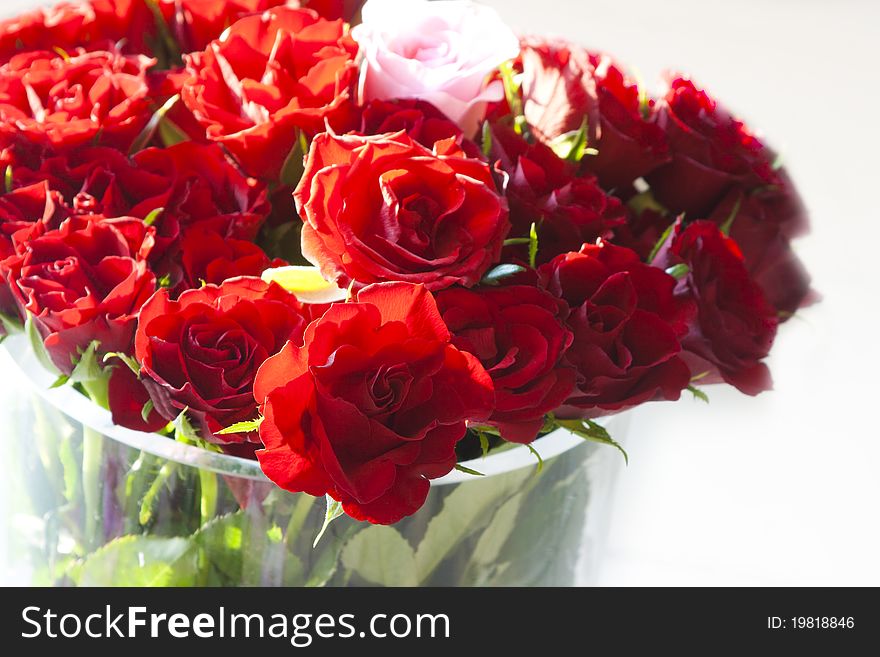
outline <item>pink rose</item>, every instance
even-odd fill
[[[487,78],[501,64],[519,54],[519,41],[493,9],[464,0],[429,2],[425,0],[369,0],[362,10],[363,23],[352,29],[352,36],[358,43],[364,58],[360,81],[360,93],[363,103],[375,99],[416,98],[430,102],[460,126],[468,138],[474,135],[489,103],[499,101],[503,96],[503,85],[497,80],[487,83]]]

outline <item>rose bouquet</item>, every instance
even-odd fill
[[[80,583],[231,583],[255,567],[249,583],[431,583],[444,568],[455,582],[500,583],[505,545],[539,543],[543,531],[581,531],[575,518],[585,502],[559,483],[584,487],[580,460],[553,460],[538,480],[517,470],[481,481],[479,470],[461,464],[523,444],[543,463],[539,438],[555,432],[618,447],[606,419],[648,401],[677,401],[685,391],[705,400],[704,385],[726,383],[752,396],[772,385],[765,363],[779,325],[810,299],[809,279],[789,243],[808,228],[805,213],[778,156],[690,78],[671,73],[655,97],[612,57],[564,41],[515,36],[492,10],[463,0],[304,1],[92,0],[38,10],[0,23],[0,161],[6,182],[0,201],[0,304],[4,334],[20,332],[61,387],[109,410],[115,426],[143,434],[139,454],[102,444],[89,426],[68,426],[56,409],[38,407],[36,422],[53,436],[41,439],[39,481],[60,488],[51,506],[55,550],[61,527],[70,544],[45,575],[48,581]],[[171,443],[207,456],[231,456],[275,483],[217,475],[209,465],[190,482],[158,453]],[[431,484],[457,469],[484,492],[431,496]],[[526,501],[556,496],[567,516],[528,516]],[[311,550],[310,522],[331,536]],[[522,583],[554,581],[542,570]]]

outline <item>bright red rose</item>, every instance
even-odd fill
[[[677,400],[690,380],[690,371],[680,356],[681,348],[679,338],[686,332],[686,321],[692,308],[673,297],[676,280],[661,269],[644,264],[634,251],[604,242],[596,245],[584,245],[580,251],[559,256],[538,270],[547,288],[567,302],[571,310],[567,323],[575,339],[564,357],[578,372],[576,389],[558,415],[594,417],[618,411],[652,400]]]
[[[270,259],[262,249],[253,242],[226,238],[214,231],[198,226],[184,233],[180,246],[181,257],[184,274],[184,284],[188,287],[198,287],[205,283],[218,285],[227,279],[242,276],[260,277],[263,271],[271,267],[278,267],[288,264],[282,259]]]
[[[208,138],[222,144],[249,174],[268,180],[277,180],[286,159],[296,143],[298,129],[312,135],[324,130],[327,121],[336,129],[346,129],[354,104],[350,97],[358,73],[354,60],[357,49],[342,21],[326,21],[310,10],[277,8],[238,20],[222,38],[211,42],[206,50],[186,56],[190,79],[183,89],[182,100],[206,129]]]
[[[578,177],[570,164],[562,160],[548,147],[540,143],[530,144],[510,129],[497,125],[491,131],[492,157],[509,177],[506,194],[510,207],[511,237],[528,237],[532,222],[536,224],[539,247],[537,262],[543,263],[560,254],[576,250],[585,242],[591,243],[600,238],[610,238],[615,228],[623,224],[626,218],[625,208],[618,199],[604,193],[592,175]],[[527,256],[527,246],[516,246],[509,248],[512,257],[523,261]]]
[[[689,267],[687,275],[679,281],[676,291],[678,297],[694,301],[699,312],[682,344],[693,376],[704,375],[699,380],[705,384],[725,381],[746,394],[754,395],[773,387],[769,369],[762,361],[768,354],[775,338],[778,323],[776,311],[767,300],[761,289],[751,278],[743,263],[741,252],[735,242],[722,234],[716,224],[708,221],[697,221],[684,228],[679,227],[669,247],[660,253],[656,262],[664,268],[683,263]]]
[[[736,187],[748,191],[764,185],[775,184],[779,179],[772,165],[776,156],[757,139],[741,121],[732,116],[704,91],[696,87],[691,80],[674,76],[669,83],[669,90],[659,105],[656,121],[666,134],[671,152],[671,161],[646,176],[654,197],[676,214],[684,212],[691,216],[705,216],[730,189]]]
[[[770,186],[748,194],[734,189],[726,195],[708,218],[721,226],[730,221],[730,237],[736,242],[743,254],[743,261],[750,275],[763,290],[768,300],[777,310],[783,322],[800,308],[814,301],[817,295],[810,289],[810,276],[791,246],[790,239],[805,232],[809,228],[805,210],[784,171],[779,171],[783,184]]]
[[[405,283],[381,283],[361,289],[354,302],[333,304],[321,317],[308,326],[302,347],[290,341],[279,354],[263,363],[254,388],[264,416],[259,432],[266,449],[256,452],[262,468],[269,478],[286,490],[318,496],[326,494],[342,502],[345,512],[354,518],[389,525],[418,510],[426,499],[430,480],[447,474],[456,464],[455,445],[466,433],[466,420],[485,420],[493,408],[492,380],[474,356],[455,348],[434,301],[424,286]]]
[[[0,139],[7,144],[15,141],[61,149],[77,148],[94,139],[105,145],[126,151],[152,115],[146,73],[155,61],[142,55],[123,56],[117,52],[77,50],[65,55],[52,51],[37,51],[16,55],[0,68]]]
[[[98,353],[129,352],[139,309],[155,289],[155,277],[147,267],[146,257],[152,245],[152,231],[139,220],[128,218],[115,219],[72,217],[53,230],[40,223],[36,224],[26,239],[16,240],[16,252],[0,264],[21,311],[31,314],[52,362],[65,374],[70,374],[82,351],[95,339],[99,342]]]
[[[170,421],[186,409],[199,428],[204,439],[221,444],[258,441],[255,433],[214,436],[216,432],[237,422],[254,419],[258,412],[253,393],[254,378],[260,365],[290,340],[300,344],[306,321],[297,298],[274,283],[268,284],[258,278],[241,277],[183,292],[175,302],[166,289],[159,289],[142,307],[135,338],[135,355],[141,366],[141,376],[159,413]]]
[[[0,196],[0,260],[14,253],[13,235],[18,231],[31,228],[35,223],[42,223],[51,228],[58,228],[63,220],[67,218],[69,214],[58,195],[49,188],[47,182],[44,181],[18,188]]]
[[[74,2],[61,2],[50,7],[40,7],[0,22],[0,63],[4,63],[19,53],[38,50],[48,51],[58,47],[68,51],[77,47],[87,47],[94,50],[94,45],[102,42],[111,43],[124,38],[126,52],[146,53],[146,41],[153,30],[152,18],[144,0],[82,0]]]
[[[496,426],[505,440],[523,443],[532,442],[542,426],[545,414],[553,411],[568,398],[575,384],[575,370],[563,362],[563,355],[572,342],[572,334],[562,323],[568,309],[564,302],[535,286],[529,285],[510,285],[501,287],[449,288],[437,294],[437,303],[444,321],[452,333],[455,346],[476,356],[492,378],[495,390],[495,411],[486,423]]]
[[[411,139],[428,148],[432,148],[435,142],[447,139],[455,139],[465,153],[470,157],[478,158],[482,157],[480,149],[475,143],[465,138],[461,129],[443,113],[429,102],[417,99],[397,99],[392,101],[375,99],[371,101],[361,110],[360,124],[357,133],[366,136],[405,131]]]
[[[401,133],[372,137],[336,136],[324,132],[313,140],[303,176],[294,194],[303,221],[302,254],[319,267],[326,278],[346,287],[352,280],[362,284],[395,280],[424,284],[433,291],[458,283],[472,287],[499,257],[503,240],[509,229],[506,202],[498,193],[489,169],[483,161],[467,158],[451,139],[436,143],[433,152]]]
[[[550,142],[561,135],[580,130],[586,121],[589,146],[598,149],[598,155],[584,157],[583,166],[597,175],[603,187],[607,189],[621,187],[644,175],[669,158],[663,132],[649,119],[653,111],[653,102],[642,97],[636,83],[606,55],[592,53],[580,46],[559,40],[549,40],[538,37],[523,38],[521,54],[523,110],[530,129],[543,142]]]

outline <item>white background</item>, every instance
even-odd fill
[[[563,36],[612,53],[651,82],[667,67],[689,72],[714,95],[749,121],[782,153],[812,215],[815,230],[797,246],[825,300],[783,325],[770,360],[776,389],[753,400],[731,390],[709,389],[710,405],[689,400],[639,409],[634,415],[627,443],[631,464],[619,477],[608,553],[599,580],[607,585],[880,585],[880,432],[877,425],[880,390],[880,292],[880,229],[878,183],[880,168],[880,102],[877,41],[880,3],[789,0],[743,0],[721,3],[704,0],[512,0],[485,0],[518,30]],[[4,353],[0,353],[0,401],[19,393]],[[4,0],[1,11],[8,14],[29,2]]]

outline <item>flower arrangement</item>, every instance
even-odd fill
[[[58,379],[111,410],[115,424],[257,461],[279,488],[328,499],[327,521],[341,514],[379,525],[392,525],[422,508],[431,484],[465,459],[536,438],[560,427],[590,440],[617,445],[597,420],[651,401],[676,401],[686,391],[705,399],[704,385],[726,383],[752,396],[772,386],[766,363],[778,326],[811,298],[808,276],[790,246],[808,228],[804,210],[777,154],[690,78],[671,73],[655,97],[611,56],[558,40],[516,36],[491,9],[463,0],[310,1],[88,0],[42,9],[0,23],[0,169],[6,176],[0,203],[0,305],[5,333],[23,329]]]

